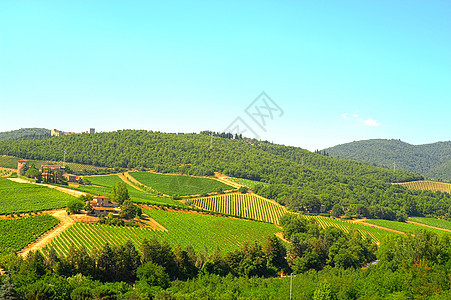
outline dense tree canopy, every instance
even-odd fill
[[[22,128],[22,129],[4,132],[0,132],[0,140],[27,140],[38,139],[49,138],[51,135],[51,131],[47,129],[41,128]]]
[[[353,159],[391,168],[396,168],[402,170],[419,173],[429,178],[451,181],[451,141],[420,145],[413,145],[397,140],[373,139],[353,142],[336,146],[323,150],[334,157]]]

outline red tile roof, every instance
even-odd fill
[[[116,208],[112,207],[93,207],[93,210],[99,210],[112,211],[116,211]]]

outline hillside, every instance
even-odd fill
[[[449,195],[440,196],[442,201],[437,201],[438,196],[426,194],[418,191],[410,191],[403,187],[390,185],[394,182],[404,182],[424,179],[420,175],[408,172],[388,170],[353,161],[334,158],[310,152],[300,148],[274,144],[268,142],[243,139],[235,140],[201,134],[172,134],[139,130],[124,130],[115,132],[57,137],[41,140],[16,141],[0,142],[0,155],[11,155],[22,158],[61,161],[66,148],[66,161],[106,167],[151,170],[162,173],[173,173],[203,176],[212,176],[216,171],[228,176],[253,180],[262,183],[255,186],[252,191],[262,196],[276,201],[294,210],[317,212],[321,209],[328,211],[334,208],[353,215],[391,219],[402,219],[410,215],[443,214],[451,203]],[[406,197],[415,203],[405,203]]]
[[[367,162],[375,165],[392,169],[396,163],[396,170],[402,170],[421,174],[430,179],[439,179],[447,181],[451,181],[451,141],[420,145],[413,145],[397,140],[373,139],[375,140],[364,140],[335,146],[324,150],[332,156]]]
[[[43,128],[23,128],[21,129],[4,132],[0,132],[0,141],[15,140],[27,140],[38,139],[49,138],[51,135],[51,131],[47,129]]]

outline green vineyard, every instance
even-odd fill
[[[449,193],[451,194],[451,184],[449,183],[438,182],[430,181],[411,181],[413,182],[400,183],[398,184],[404,186],[410,189],[417,190],[427,190],[436,192],[437,191]]]
[[[254,190],[255,186],[260,185],[268,186],[269,185],[268,183],[251,180],[242,178],[229,177],[225,177],[229,180],[235,182],[239,184],[247,187],[252,190],[253,188]]]
[[[0,214],[20,213],[29,212],[34,212],[53,209],[62,208],[66,207],[68,202],[74,198],[74,197],[59,191],[47,187],[34,184],[14,182],[5,178],[0,178]]]
[[[426,225],[444,229],[447,230],[451,230],[451,221],[448,221],[440,219],[433,218],[417,217],[410,217],[408,220]]]
[[[89,180],[93,185],[81,185],[75,189],[96,195],[97,194],[106,196],[110,196],[112,192],[112,187],[119,182],[124,182],[118,175],[108,175],[104,176],[85,176],[84,178]],[[129,193],[131,200],[136,203],[147,204],[158,204],[163,205],[167,204],[175,206],[185,206],[169,197],[161,197],[153,195],[147,192],[138,190],[133,186],[127,185],[127,189]]]
[[[161,174],[146,172],[129,172],[130,175],[145,186],[150,187],[158,191],[158,192],[170,195],[192,195],[215,192],[219,189],[228,190],[234,189],[234,188],[217,180],[209,178],[188,176],[186,175],[177,175]]]
[[[59,220],[49,215],[38,215],[30,217],[0,220],[0,254],[19,251],[35,240],[44,233],[58,224]]]
[[[107,242],[111,245],[120,245],[130,240],[138,247],[145,238],[149,239],[154,237],[160,240],[166,240],[173,246],[179,244],[183,247],[190,245],[197,251],[206,250],[210,253],[216,249],[226,252],[239,248],[243,242],[263,242],[266,238],[281,230],[274,225],[244,220],[190,213],[152,209],[145,212],[169,231],[163,231],[144,228],[116,226],[97,224],[76,223],[53,240],[51,244],[59,254],[66,254],[72,244],[76,247],[83,245],[89,250],[94,249],[100,249]]]
[[[340,220],[323,217],[317,216],[303,216],[307,218],[315,220],[322,228],[331,227],[335,227],[341,230],[347,234],[353,228],[359,231],[364,237],[368,238],[374,242],[377,242],[381,240],[381,238],[388,234],[392,234],[391,232],[387,231],[377,228]]]
[[[280,217],[287,213],[286,208],[274,201],[269,200],[255,194],[230,193],[232,194],[224,194],[187,200],[185,204],[195,206],[207,210],[230,215],[252,219],[270,223],[279,224]]]
[[[370,220],[365,220],[365,223],[373,224],[379,226],[388,228],[406,233],[414,234],[416,232],[422,230],[426,230],[434,232],[440,235],[447,233],[446,231],[438,229],[412,224],[401,222],[387,220],[377,219],[368,219]]]

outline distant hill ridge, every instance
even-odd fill
[[[350,159],[372,163],[378,166],[390,168],[396,167],[396,169],[418,173],[428,178],[439,180],[451,181],[451,141],[439,142],[421,145],[412,145],[401,140],[389,139],[372,139],[359,141],[338,145],[330,148],[324,149],[331,156]]]
[[[48,138],[51,136],[51,132],[49,129],[41,128],[22,128],[20,129],[11,131],[1,132],[0,133],[0,141],[5,140],[5,141],[10,140],[26,140],[39,139]]]

